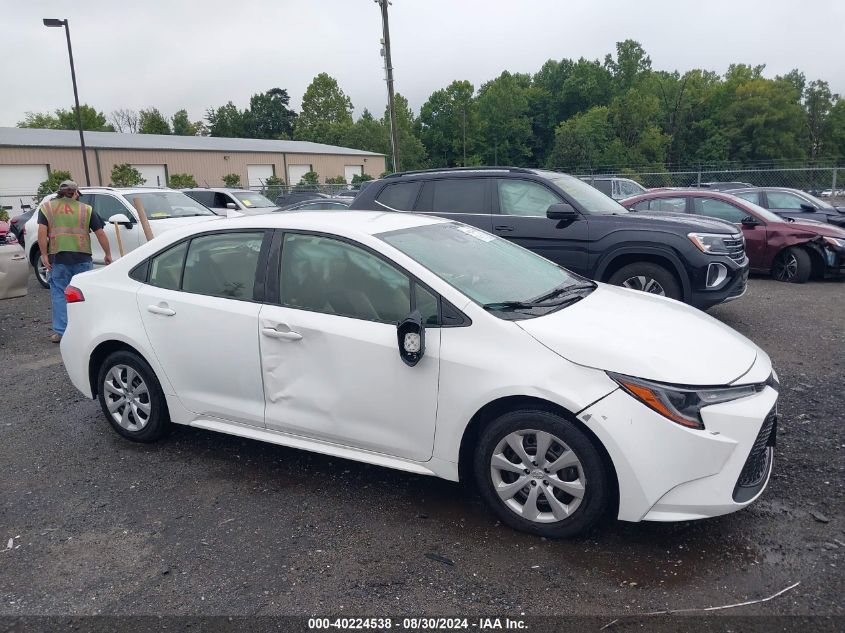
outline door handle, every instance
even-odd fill
[[[512,225],[496,225],[495,224],[494,229],[498,231],[514,231],[514,226]]]
[[[16,255],[11,258],[12,261],[18,261],[23,260],[26,258],[25,255],[21,254],[22,255]]]
[[[294,331],[280,331],[274,328],[266,327],[262,329],[262,333],[267,337],[281,339],[292,341],[297,341],[303,339],[302,335]]]
[[[170,308],[165,305],[158,305],[150,304],[147,308],[150,313],[166,316],[172,316],[176,314],[176,311]]]

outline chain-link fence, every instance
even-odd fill
[[[641,170],[626,168],[613,171],[600,171],[577,174],[580,178],[587,180],[611,177],[629,178],[638,182],[646,188],[671,187],[706,187],[711,183],[737,183],[737,186],[783,187],[799,189],[823,198],[845,198],[845,168],[832,166],[826,167],[803,167],[761,168],[701,169],[693,169],[674,171]]]
[[[249,189],[259,193],[274,201],[278,198],[283,198],[288,197],[292,194],[301,194],[305,195],[312,194],[314,198],[327,196],[334,197],[349,192],[353,193],[359,188],[358,184],[354,187],[348,184],[325,184],[307,185],[303,184],[292,186],[271,184],[270,186],[260,181],[260,184],[250,185]]]

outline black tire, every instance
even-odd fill
[[[611,483],[601,456],[588,437],[572,422],[557,414],[542,410],[521,410],[506,413],[498,417],[483,430],[474,454],[473,469],[477,487],[485,503],[501,521],[515,529],[549,538],[568,538],[583,533],[598,522],[607,510],[611,497]],[[527,453],[538,465],[527,473],[511,473],[507,471],[496,471],[491,464],[495,454],[507,457],[513,466],[513,459],[521,460],[513,451],[507,456],[508,446],[501,453],[497,451],[502,444],[507,444],[507,437],[518,432],[528,432],[520,441]],[[553,460],[570,454],[563,449],[568,449],[580,463],[545,475],[541,466],[551,464],[537,458],[537,434],[531,454],[531,431],[544,432],[554,437],[545,454]],[[551,477],[556,477],[558,482],[583,485],[581,501],[552,487]],[[534,506],[542,513],[536,521],[526,518],[508,502],[526,508],[532,494],[536,496]],[[497,486],[519,483],[521,478],[528,482],[506,502],[497,492]],[[550,491],[559,501],[571,508],[571,514],[559,520],[552,510],[548,495]],[[513,478],[513,482],[501,481],[506,477]]]
[[[136,354],[128,351],[117,351],[108,356],[99,369],[97,381],[98,397],[103,413],[116,432],[125,438],[135,442],[150,443],[162,438],[170,431],[171,425],[166,400],[158,380],[146,361]],[[116,410],[119,417],[129,407],[125,418],[127,426],[122,426],[108,406],[121,398],[107,388],[107,381],[113,386],[121,388],[132,382],[132,389],[139,389],[140,405],[148,405],[149,411],[145,413],[140,407],[136,409],[126,404]],[[147,395],[146,403],[140,386],[141,382],[145,386]],[[133,377],[125,368],[133,369],[137,377]],[[113,370],[120,376],[119,380],[109,373]]]
[[[636,262],[624,266],[618,270],[608,279],[608,283],[664,296],[678,300],[682,300],[681,287],[673,274],[661,265],[649,262]]]
[[[39,248],[34,248],[33,251],[32,265],[36,279],[41,286],[46,289],[50,288],[49,279],[49,271],[46,271],[41,263],[41,257]],[[43,269],[43,278],[41,272],[39,272],[39,269]]]
[[[802,284],[808,281],[812,272],[812,263],[810,255],[805,249],[798,247],[792,247],[783,250],[776,256],[772,264],[771,275],[775,280],[790,283],[797,283]]]

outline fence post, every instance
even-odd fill
[[[701,166],[699,165],[697,173],[697,187],[700,188],[701,186]]]
[[[832,180],[831,193],[831,197],[836,197],[837,175],[837,168],[838,167],[834,166],[832,172]]]

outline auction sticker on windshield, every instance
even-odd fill
[[[464,225],[459,225],[455,228],[464,233],[482,241],[487,242],[492,241],[497,238],[493,235],[480,230],[470,226]]]

